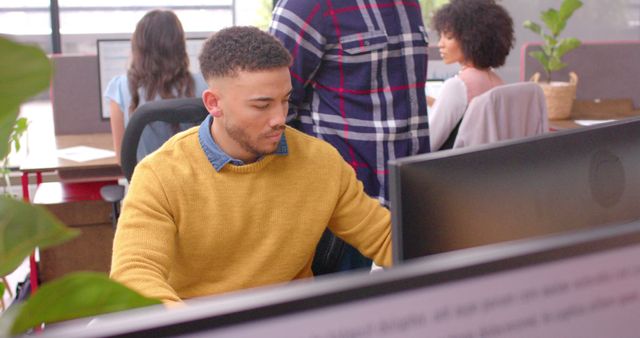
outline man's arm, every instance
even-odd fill
[[[384,207],[376,200],[370,197],[364,192],[362,183],[356,177],[354,170],[345,161],[340,161],[341,173],[339,180],[341,185],[341,195],[337,203],[329,225],[332,232],[356,248],[364,255],[374,260],[377,265],[387,267],[392,265],[391,238],[391,218],[389,210]]]
[[[146,296],[159,299],[166,303],[181,301],[168,282],[169,271],[174,257],[176,229],[168,200],[161,181],[144,161],[137,166],[128,190],[118,224],[114,240],[111,268],[111,278],[123,283]]]
[[[274,12],[269,32],[283,43],[292,55],[293,62],[290,68],[293,90],[290,99],[288,122],[298,117],[301,110],[310,110],[309,102],[305,102],[305,98],[312,89],[314,76],[320,66],[324,52],[326,40],[322,33],[322,27],[324,22],[321,2],[309,0],[290,0],[278,2]]]

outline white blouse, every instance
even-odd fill
[[[467,106],[467,88],[464,82],[457,76],[455,76],[445,81],[432,108],[429,112],[428,121],[429,119],[429,129],[430,145],[431,151],[436,151],[440,149],[464,114]]]

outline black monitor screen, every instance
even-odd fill
[[[394,261],[399,262],[422,256],[481,245],[577,229],[640,219],[640,119],[635,118],[612,123],[549,134],[533,138],[476,147],[458,149],[404,158],[390,162],[390,191],[393,228]]]

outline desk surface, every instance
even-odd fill
[[[582,127],[583,126],[575,122],[577,120],[603,120],[622,119],[635,116],[640,116],[640,110],[634,110],[631,100],[627,99],[617,99],[613,100],[605,100],[596,102],[576,100],[571,114],[568,120],[549,120],[549,126],[551,130],[558,130]]]
[[[115,156],[101,159],[83,162],[77,162],[60,158],[57,155],[57,150],[80,145],[109,150],[113,150],[112,138],[110,133],[93,134],[61,135],[55,137],[55,143],[39,144],[36,148],[31,150],[27,157],[20,166],[20,170],[24,172],[49,171],[62,170],[78,170],[109,169],[114,168],[119,166]]]
[[[113,145],[110,133],[64,135],[58,136],[54,135],[52,105],[50,101],[33,101],[22,104],[20,111],[20,116],[26,118],[29,122],[28,132],[22,136],[21,142],[23,146],[18,154],[13,154],[12,163],[24,173],[35,172],[58,171],[62,170],[71,171],[102,170],[106,169],[112,171],[119,172],[119,166],[115,156],[98,160],[83,162],[78,162],[57,158],[57,150],[69,147],[82,145],[92,147],[109,150],[113,150]]]
[[[611,120],[618,120],[635,116],[640,116],[640,111],[638,111],[633,115],[615,116],[611,116],[607,118],[599,118],[577,117],[570,117],[570,119],[564,120],[549,120],[549,126],[550,130],[560,130],[569,129],[583,127],[587,125],[582,125],[577,123],[576,121],[581,120],[594,120],[592,121],[602,120],[602,122],[607,122]]]

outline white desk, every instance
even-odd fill
[[[23,198],[28,201],[29,197],[28,185],[29,181],[29,174],[36,173],[37,185],[42,182],[42,172],[56,171],[62,177],[71,178],[75,181],[115,180],[122,175],[117,159],[113,156],[106,158],[83,162],[77,162],[60,158],[56,155],[59,149],[82,145],[107,150],[113,150],[111,133],[66,135],[54,136],[51,103],[47,101],[26,103],[21,109],[21,115],[29,120],[29,129],[25,138],[25,146],[16,158],[20,160],[19,168],[22,173]]]

